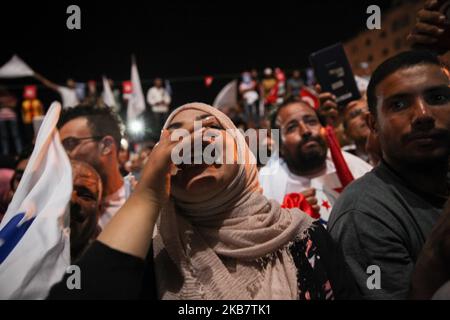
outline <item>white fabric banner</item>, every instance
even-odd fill
[[[229,82],[219,93],[215,99],[213,105],[215,107],[220,109],[224,107],[236,106],[238,104],[237,99],[237,95],[238,89],[237,80],[232,80],[234,81]]]
[[[117,107],[114,105],[116,104],[112,90],[108,81],[106,77],[104,76],[102,77],[103,83],[103,100],[105,104],[109,107],[113,108]]]
[[[34,75],[34,71],[20,58],[16,55],[14,55],[11,59],[0,68],[0,78],[16,78],[32,76]]]
[[[141,113],[145,111],[145,100],[138,71],[137,65],[135,60],[133,56],[132,63],[131,71],[132,93],[128,102],[127,115],[127,121],[129,121],[137,118]]]
[[[0,225],[0,299],[43,299],[47,296],[52,285],[61,280],[66,269],[70,264],[70,225],[69,206],[72,190],[72,172],[70,162],[61,143],[56,126],[61,110],[60,103],[54,102],[47,113],[37,135],[36,144],[17,190]]]

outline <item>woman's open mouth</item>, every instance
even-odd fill
[[[219,154],[215,148],[211,149],[213,146],[210,142],[202,141],[201,150],[196,150],[195,151],[193,147],[190,152],[190,158],[186,159],[186,161],[176,166],[182,171],[187,170],[194,168],[212,165],[217,161],[216,157],[220,155]],[[210,151],[205,154],[205,150],[208,146]]]

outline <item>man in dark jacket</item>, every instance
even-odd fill
[[[450,92],[448,75],[435,55],[425,51],[408,51],[388,59],[377,68],[373,74],[368,88],[369,126],[372,132],[379,140],[382,151],[382,161],[378,167],[349,186],[338,200],[333,209],[328,226],[332,236],[342,247],[348,263],[358,283],[359,288],[364,297],[375,299],[403,299],[408,297],[411,274],[418,255],[427,237],[440,215],[449,194],[449,189],[446,178],[448,167],[450,132]]]

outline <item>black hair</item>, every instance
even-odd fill
[[[295,96],[291,96],[286,99],[276,108],[273,111],[269,116],[270,120],[271,128],[278,129],[280,129],[276,122],[276,120],[281,110],[287,106],[296,103],[300,103],[308,106],[312,109],[313,109],[317,116],[322,126],[326,125],[325,124],[325,118],[324,120],[317,111],[306,102],[300,98]]]
[[[377,67],[373,73],[369,82],[367,90],[367,97],[369,112],[376,117],[377,112],[376,108],[377,104],[377,98],[375,93],[377,85],[390,75],[399,70],[421,64],[428,64],[441,66],[442,64],[436,54],[429,51],[421,50],[410,50],[398,54],[386,60]]]
[[[117,152],[120,150],[121,142],[123,135],[123,125],[119,116],[109,107],[101,107],[89,105],[79,105],[74,107],[65,109],[61,114],[57,125],[58,129],[62,128],[67,122],[77,118],[87,118],[88,124],[93,136],[103,137],[108,135],[113,137],[116,146]]]
[[[29,145],[22,149],[22,150],[19,155],[15,158],[14,173],[11,179],[10,180],[9,185],[11,190],[14,190],[14,183],[18,180],[17,177],[19,174],[22,175],[22,171],[21,173],[17,168],[17,167],[21,161],[29,159],[34,149],[34,145]]]
[[[29,145],[25,147],[17,157],[15,163],[15,167],[22,161],[30,158],[34,148],[34,145]]]
[[[14,169],[16,160],[14,156],[12,155],[0,155],[0,169]]]

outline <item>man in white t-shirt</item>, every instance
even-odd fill
[[[169,106],[171,101],[171,97],[165,88],[164,88],[162,79],[156,78],[154,81],[154,86],[148,90],[146,99],[148,104],[150,105],[157,124],[161,129],[164,123],[165,118],[169,110]]]
[[[69,158],[86,162],[96,169],[101,178],[103,186],[103,197],[101,214],[98,224],[102,229],[108,223],[125,202],[131,193],[132,189],[132,177],[127,177],[123,178],[120,172],[118,153],[122,136],[120,121],[111,108],[103,108],[91,106],[78,106],[73,108],[65,109],[62,113],[59,120],[58,125],[59,132],[62,144],[68,154]]]
[[[266,166],[259,171],[259,178],[264,194],[267,198],[275,200],[282,204],[287,194],[294,193],[303,193],[316,213],[320,214],[321,223],[326,224],[333,205],[342,190],[342,186],[336,173],[336,169],[332,160],[325,140],[320,133],[322,126],[314,109],[307,104],[294,98],[279,106],[272,127],[280,130],[280,157],[274,157],[270,159]],[[357,157],[343,151],[344,158],[355,179],[363,175],[372,169],[370,165]]]
[[[43,76],[35,72],[34,77],[41,82],[47,87],[53,90],[58,92],[61,96],[62,104],[63,108],[76,107],[79,103],[79,101],[76,92],[76,84],[74,80],[70,79],[67,80],[67,86],[60,86],[43,77]]]
[[[258,108],[259,108],[258,102],[259,98],[257,84],[255,80],[251,76],[250,72],[244,72],[242,75],[242,80],[239,86],[239,92],[241,96],[243,101],[245,117],[247,122],[253,122],[254,125],[259,125],[260,117]]]

